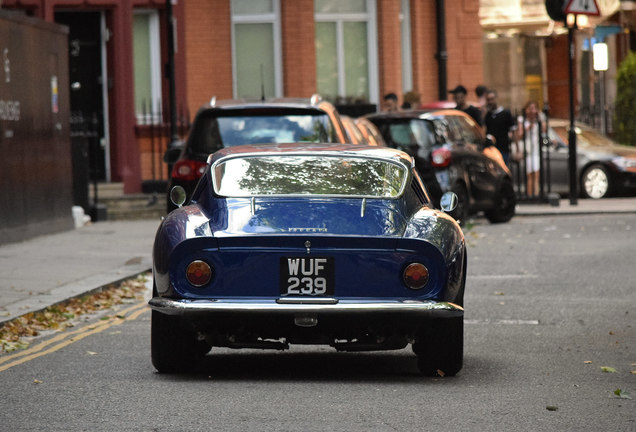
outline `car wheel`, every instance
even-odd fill
[[[610,179],[609,174],[606,168],[599,164],[595,164],[586,168],[582,174],[581,183],[581,189],[584,196],[588,198],[599,199],[607,196],[610,191]]]
[[[499,192],[495,200],[493,207],[485,212],[486,218],[492,223],[502,223],[507,222],[515,215],[516,201],[516,196],[512,182],[505,180],[502,184]]]
[[[457,220],[460,225],[464,225],[465,221],[468,219],[469,213],[469,199],[468,192],[465,185],[460,183],[456,183],[451,189],[457,196],[457,207],[453,211],[449,213],[453,218]]]
[[[451,318],[433,320],[426,323],[423,327],[418,330],[413,347],[413,350],[417,356],[418,368],[423,376],[455,376],[461,369],[463,365],[463,317]]]
[[[209,351],[210,347],[203,341],[198,341],[194,332],[184,327],[181,317],[168,315],[153,310],[151,317],[151,357],[153,366],[161,373],[174,373],[190,371],[195,367],[197,361]]]

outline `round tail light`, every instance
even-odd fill
[[[212,278],[212,270],[210,266],[205,262],[201,260],[195,260],[189,264],[186,270],[186,278],[190,284],[196,287],[200,287],[205,285],[209,283]]]
[[[404,270],[403,274],[403,278],[404,282],[408,288],[416,290],[423,288],[428,283],[429,279],[429,272],[426,266],[420,263],[410,263]]]

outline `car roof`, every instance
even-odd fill
[[[210,155],[208,159],[208,164],[213,164],[222,158],[234,156],[260,156],[288,154],[297,154],[310,155],[367,157],[379,159],[383,159],[401,163],[409,167],[415,167],[415,160],[409,155],[403,151],[387,147],[353,144],[309,143],[287,143],[280,144],[244,145],[224,148]]]
[[[212,109],[261,108],[275,107],[284,108],[294,108],[323,109],[319,106],[328,102],[322,100],[319,96],[316,95],[311,98],[277,98],[255,99],[244,98],[236,99],[227,99],[219,100],[215,97],[212,97],[209,103],[201,107],[199,111]]]
[[[470,118],[470,116],[461,110],[443,108],[445,109],[423,110],[402,111],[392,112],[386,112],[370,114],[364,117],[371,120],[374,119],[415,119],[417,118],[422,119],[443,118],[449,116],[460,116]]]

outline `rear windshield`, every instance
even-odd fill
[[[285,196],[292,195],[345,196],[350,197],[395,198],[401,196],[408,174],[407,169],[404,165],[391,161],[369,158],[333,156],[291,155],[269,155],[237,157],[219,161],[212,168],[214,187],[218,195],[230,197],[241,197],[271,195]]]
[[[389,132],[391,140],[397,148],[408,148],[415,146],[426,153],[430,152],[435,144],[435,136],[432,128],[432,124],[428,121],[417,119],[413,119],[407,122],[395,123],[389,124]]]
[[[195,153],[210,154],[222,148],[248,144],[274,143],[313,142],[336,142],[334,129],[328,115],[322,111],[304,110],[291,113],[287,110],[268,111],[262,110],[240,115],[244,112],[217,112],[203,113],[195,122],[190,138],[190,149]]]

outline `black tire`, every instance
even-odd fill
[[[448,213],[461,225],[464,225],[469,216],[469,205],[470,207],[469,197],[467,189],[465,185],[461,183],[455,183],[451,189],[457,196],[457,207],[453,211]]]
[[[486,217],[490,223],[504,223],[510,221],[515,214],[516,204],[516,196],[512,182],[505,180],[502,184],[496,198],[493,207],[484,212]]]
[[[192,371],[196,367],[198,360],[206,354],[210,348],[204,341],[198,341],[194,332],[186,328],[181,317],[168,315],[153,310],[151,317],[151,357],[153,366],[161,373],[175,373]]]
[[[463,363],[463,317],[456,318],[449,318],[432,320],[427,322],[418,330],[413,347],[413,350],[417,356],[418,368],[423,376],[454,376],[462,369]]]
[[[610,194],[612,185],[611,184],[611,178],[607,169],[602,164],[592,164],[583,171],[581,178],[581,192],[583,196],[587,198],[598,199],[606,197]]]

